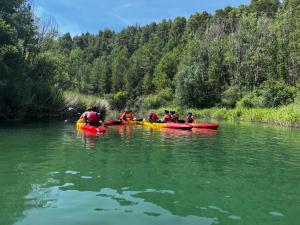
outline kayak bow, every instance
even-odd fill
[[[216,129],[220,126],[218,124],[208,123],[190,123],[193,127],[194,128],[203,128],[212,129]]]
[[[106,129],[105,128],[104,126],[96,126],[98,127],[88,125],[86,124],[85,123],[82,119],[79,119],[76,124],[77,129],[84,130],[82,131],[86,131],[93,134],[104,133]]]

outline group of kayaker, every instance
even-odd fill
[[[161,121],[159,118],[156,112],[152,112],[148,115],[147,120],[149,122],[162,122],[166,123],[171,122],[178,123],[179,121],[180,123],[179,118],[175,111],[171,111],[165,110],[164,114],[163,115]],[[185,119],[185,123],[194,123],[195,121],[195,120],[192,113],[190,112],[186,115]]]
[[[88,107],[86,111],[82,114],[80,118],[84,120],[85,124],[91,125],[96,127],[101,125],[102,123],[102,118],[101,113],[99,113],[96,106],[91,106],[93,107]],[[176,123],[180,123],[179,118],[175,111],[171,111],[165,110],[163,116],[162,114],[162,119],[159,119],[158,114],[155,112],[151,112],[148,116],[146,120],[149,122],[164,123],[169,123],[173,122]],[[136,115],[131,111],[124,111],[119,114],[119,118],[121,121],[134,120],[138,120]],[[192,113],[190,111],[185,117],[185,123],[193,123],[196,121],[195,120]]]
[[[125,121],[130,120],[134,120],[138,119],[138,118],[134,112],[130,110],[128,111],[122,111],[119,115],[119,119]]]

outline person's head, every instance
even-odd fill
[[[93,106],[92,109],[92,111],[97,111],[97,107],[95,106]]]
[[[175,115],[175,111],[171,111],[172,116],[174,113]]]
[[[167,110],[166,109],[164,113],[167,114],[170,112]]]
[[[89,105],[86,109],[86,111],[91,111],[92,109],[91,105],[90,107]]]
[[[187,115],[192,116],[192,113],[190,112],[187,113],[189,114]]]

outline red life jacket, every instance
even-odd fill
[[[194,121],[193,116],[189,115],[186,115],[185,122],[188,123],[193,123]]]
[[[95,124],[99,122],[99,119],[96,112],[88,112],[87,115],[87,122],[93,124]]]
[[[166,122],[172,122],[172,118],[171,118],[170,114],[166,114],[165,116],[164,114],[163,121]]]
[[[153,121],[155,121],[155,123],[158,119],[158,117],[156,113],[152,113],[150,116],[150,120]]]
[[[126,120],[126,112],[122,112],[120,115],[119,119],[122,120]]]
[[[177,115],[175,114],[173,114],[173,122],[176,122],[177,123],[179,119]]]

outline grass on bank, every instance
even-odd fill
[[[89,105],[90,106],[95,106],[99,109],[100,113],[101,111],[104,115],[109,108],[110,108],[109,105],[108,101],[97,96],[89,95],[85,95],[74,92],[67,91],[69,92],[64,92],[63,96],[64,102],[64,104],[66,108],[66,110],[70,107],[75,109],[78,113],[83,113]]]

